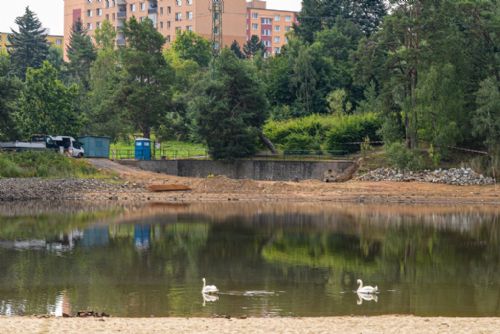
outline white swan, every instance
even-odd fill
[[[363,283],[361,279],[357,279],[357,284],[359,284],[359,286],[356,292],[358,293],[365,294],[373,294],[378,293],[378,288],[376,285],[375,287],[369,286],[363,286]]]
[[[206,281],[205,278],[202,278],[203,284],[202,290],[202,294],[216,293],[220,292],[219,291],[215,285],[206,285]]]

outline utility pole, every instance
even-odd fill
[[[222,47],[223,43],[222,22],[222,15],[224,11],[224,0],[210,0],[211,2],[209,9],[212,13],[212,50],[214,57],[218,56]]]

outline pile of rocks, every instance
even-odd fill
[[[422,171],[420,172],[402,171],[390,168],[378,168],[358,177],[358,180],[365,181],[387,181],[408,182],[412,181],[438,183],[456,185],[487,185],[494,184],[495,180],[490,177],[486,177],[477,173],[470,168],[462,168],[440,169],[432,171],[428,170]]]

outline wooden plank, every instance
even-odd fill
[[[184,185],[172,184],[153,184],[148,186],[148,189],[153,192],[160,192],[179,191],[188,191],[192,190],[192,189]]]

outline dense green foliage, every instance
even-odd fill
[[[13,116],[17,108],[17,101],[19,96],[19,92],[22,86],[22,81],[10,73],[10,60],[8,56],[0,52],[0,139],[7,139],[15,136],[16,134]]]
[[[60,134],[71,135],[75,137],[79,134],[82,121],[77,102],[78,101],[79,89],[77,85],[66,86],[58,78],[58,71],[46,60],[40,69],[29,68],[26,75],[26,81],[19,100],[19,110],[15,115],[17,127],[24,138],[29,138],[34,134]]]
[[[0,153],[0,177],[82,177],[97,176],[97,170],[88,163],[82,160],[72,159],[58,153],[49,151],[37,152],[26,151],[18,153]]]
[[[212,65],[213,69],[201,83],[199,96],[195,98],[191,106],[192,110],[196,113],[197,131],[202,139],[206,141],[210,155],[216,159],[231,159],[251,156],[256,152],[259,133],[266,118],[267,103],[263,85],[257,77],[256,69],[252,65],[237,58],[231,50],[224,49]]]
[[[264,128],[264,132],[269,139],[274,143],[282,146],[285,150],[298,152],[301,151],[308,152],[317,150],[321,147],[333,153],[342,154],[359,151],[361,142],[367,137],[372,141],[379,140],[378,130],[380,129],[381,123],[380,118],[374,113],[364,113],[366,114],[342,115],[313,115],[301,118],[296,118],[284,121],[271,121],[267,122]]]
[[[43,61],[46,60],[49,52],[49,46],[47,42],[45,30],[42,26],[35,13],[33,13],[27,6],[24,15],[20,17],[16,18],[15,22],[18,26],[18,31],[12,30],[12,34],[8,38],[9,42],[11,45],[8,51],[11,57],[12,70],[15,74],[24,79],[27,69],[30,67],[36,68],[41,66]]]
[[[84,90],[88,90],[89,88],[90,67],[96,58],[96,53],[91,39],[87,34],[86,30],[83,28],[81,20],[77,20],[74,24],[71,31],[70,42],[67,49],[67,56],[69,60],[68,67],[68,72],[73,81],[80,83]]]
[[[287,44],[278,55],[268,56],[264,43],[255,35],[241,46],[234,42],[218,59],[211,51],[209,42],[192,32],[181,32],[169,48],[165,48],[165,40],[148,19],[140,22],[133,18],[117,32],[107,20],[94,32],[95,52],[84,30],[75,26],[67,65],[54,50],[47,53],[45,38],[35,15],[28,11],[17,20],[19,31],[10,56],[0,58],[0,137],[13,138],[18,128],[26,135],[33,131],[69,131],[60,127],[58,118],[35,115],[40,112],[50,115],[49,108],[66,117],[63,121],[72,123],[70,131],[126,138],[133,134],[149,137],[153,135],[160,140],[188,140],[207,144],[215,158],[235,158],[256,153],[259,138],[272,152],[272,147],[260,133],[263,118],[269,117],[265,133],[282,150],[293,151],[302,148],[311,151],[352,152],[360,148],[348,143],[382,139],[394,156],[402,155],[390,148],[392,143],[403,143],[410,150],[427,150],[434,163],[452,158],[456,146],[490,152],[489,161],[497,161],[500,143],[499,107],[500,65],[499,48],[500,4],[495,0],[335,0],[329,1],[305,0],[297,24],[287,36]],[[54,69],[46,72],[56,72],[57,86],[52,73],[45,84],[35,75],[25,80],[23,67],[39,68],[46,57]],[[26,50],[33,50],[33,62],[21,59]],[[67,97],[75,92],[72,82],[79,86],[71,107]],[[118,49],[114,42],[117,37],[127,43]],[[57,100],[55,91],[66,92]]]

